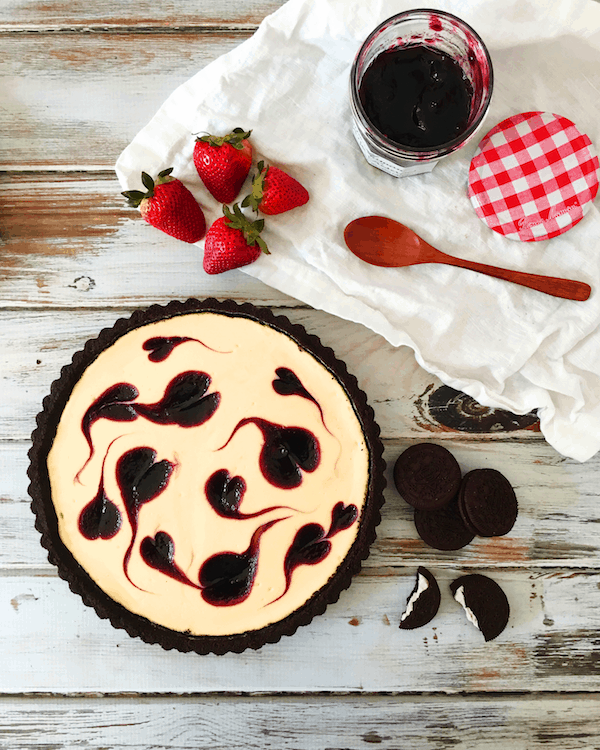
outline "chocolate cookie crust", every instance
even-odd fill
[[[336,601],[342,590],[346,588],[368,554],[380,516],[384,488],[382,448],[372,410],[353,376],[349,374],[344,363],[337,359],[331,349],[324,347],[316,336],[308,334],[302,326],[293,324],[286,318],[248,304],[239,305],[231,300],[219,301],[212,299],[203,301],[173,302],[165,306],[154,306],[144,311],[137,311],[130,318],[118,320],[112,328],[104,329],[97,338],[88,341],[82,351],[76,353],[71,364],[65,367],[43,403],[43,410],[37,417],[37,428],[34,432],[28,473],[31,480],[29,491],[42,545],[47,549],[50,562],[57,566],[59,574],[88,606],[92,606],[100,617],[109,619],[112,625],[151,643],[157,643],[166,649],[222,654],[229,651],[240,652],[247,648],[258,648],[265,643],[278,641],[282,635],[290,635],[300,626],[309,623],[315,615],[323,613],[329,603]],[[325,585],[302,606],[286,618],[261,629],[227,636],[193,636],[163,627],[131,612],[104,593],[76,561],[59,536],[56,512],[52,503],[50,483],[46,461],[63,411],[75,386],[87,368],[101,353],[129,331],[147,324],[191,313],[209,311],[232,317],[243,317],[282,332],[308,352],[334,376],[348,395],[362,429],[369,452],[369,482],[366,500],[355,541],[343,563]]]

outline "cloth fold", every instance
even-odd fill
[[[272,253],[241,270],[316,308],[365,325],[396,346],[411,346],[420,365],[451,387],[464,391],[483,404],[523,414],[537,407],[544,436],[558,452],[583,462],[600,450],[600,266],[598,256],[600,221],[597,199],[580,224],[559,237],[540,242],[519,243],[493,232],[476,216],[467,194],[468,168],[477,146],[477,139],[436,166],[431,173],[398,179],[368,166],[352,134],[349,101],[349,70],[361,42],[379,22],[416,5],[404,0],[291,0],[263,21],[254,36],[209,65],[177,89],[119,157],[115,169],[123,189],[139,188],[140,171],[156,173],[169,165],[200,201],[210,224],[222,211],[204,188],[192,163],[194,132],[223,133],[239,126],[251,130],[255,155],[288,171],[308,188],[311,198],[305,206],[266,220],[265,238]],[[508,116],[534,109],[566,116],[598,146],[600,139],[597,105],[600,80],[600,3],[589,0],[444,0],[428,6],[456,14],[476,29],[490,51],[496,77],[492,102],[481,135]],[[586,281],[594,290],[588,302],[562,300],[463,269],[435,264],[391,270],[369,266],[350,254],[343,241],[343,229],[352,219],[369,214],[387,215],[411,227],[428,242],[446,253],[496,266]]]

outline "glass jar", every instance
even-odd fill
[[[367,161],[374,166],[394,176],[404,176],[431,171],[440,159],[460,149],[471,139],[481,124],[488,109],[493,90],[493,71],[490,56],[482,40],[470,26],[452,14],[437,10],[417,9],[398,14],[381,23],[364,41],[351,67],[350,86],[353,133]],[[370,94],[363,85],[365,74],[377,58],[376,66],[385,68],[392,56],[420,55],[429,59],[417,63],[422,70],[443,70],[443,75],[453,76],[465,99],[464,120],[441,143],[398,142],[378,128],[367,113],[367,98]],[[409,83],[407,78],[407,98],[400,100],[402,111],[416,123],[417,135],[427,129],[419,115],[422,99],[421,92],[418,104],[410,98],[415,95],[414,80]],[[456,92],[452,96],[433,101],[429,89],[438,85],[439,75],[434,71],[431,85],[424,83],[424,89],[428,86],[426,119],[431,122],[432,112],[438,107],[438,117],[444,117],[445,102],[452,100]],[[406,76],[406,65],[397,67],[395,75]]]

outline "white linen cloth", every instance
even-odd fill
[[[288,170],[310,190],[308,205],[266,220],[265,238],[271,251],[243,271],[316,308],[364,324],[397,346],[411,346],[420,365],[450,386],[467,393],[483,404],[520,413],[539,408],[541,429],[548,442],[563,454],[583,462],[600,450],[600,216],[597,199],[579,225],[559,237],[544,242],[520,243],[495,234],[476,215],[467,196],[467,172],[478,138],[424,175],[394,178],[368,165],[352,135],[349,102],[349,70],[362,41],[378,23],[398,12],[422,6],[450,11],[474,27],[487,45],[493,61],[496,85],[482,135],[505,117],[537,109],[568,117],[600,147],[600,4],[591,0],[439,0],[418,5],[402,0],[291,0],[263,21],[254,36],[203,69],[173,93],[120,156],[115,168],[123,189],[140,189],[140,170],[154,174],[170,165],[201,203],[210,222],[222,213],[202,184],[191,161],[195,132],[222,134],[238,126],[251,130],[255,156]],[[439,265],[423,265],[401,270],[370,267],[348,252],[342,231],[350,220],[369,214],[386,215],[408,225],[440,251],[485,263],[539,274],[579,279],[592,285],[593,293],[586,303],[562,300],[466,270]]]

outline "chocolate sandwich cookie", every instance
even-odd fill
[[[427,510],[415,509],[414,516],[414,521],[417,532],[423,541],[432,548],[446,551],[457,550],[469,544],[476,535],[465,526],[458,508],[458,499],[456,495],[447,505],[437,510]]]
[[[417,575],[415,585],[407,600],[405,610],[400,619],[400,629],[416,629],[429,623],[437,613],[440,605],[441,593],[437,582],[429,570],[421,566],[417,570]]]
[[[462,481],[459,493],[458,507],[465,525],[478,536],[485,537],[501,536],[507,534],[512,528],[517,518],[518,506],[515,492],[506,477],[497,470],[488,468],[473,470],[466,474]]]
[[[441,508],[449,503],[458,491],[461,480],[461,471],[458,463],[452,454],[444,447],[433,443],[422,443],[411,446],[399,456],[394,467],[394,481],[399,492],[407,503],[417,509],[431,511]]]
[[[502,588],[493,580],[481,574],[469,574],[458,578],[449,585],[454,597],[463,607],[469,620],[480,630],[486,641],[496,638],[505,628],[509,618],[510,610],[508,600]]]

